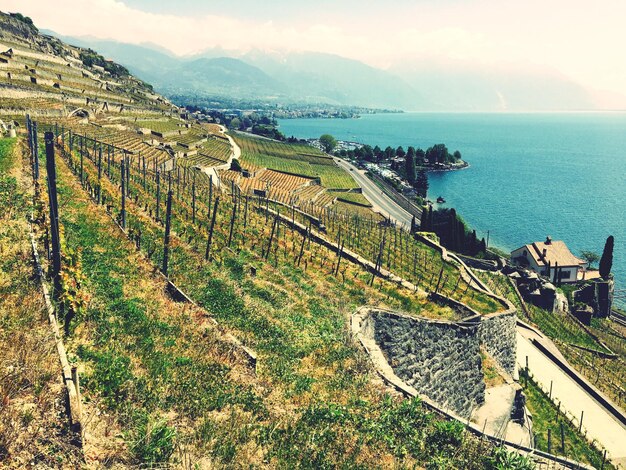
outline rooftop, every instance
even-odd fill
[[[567,266],[579,266],[585,262],[573,255],[565,243],[559,240],[553,240],[548,236],[544,242],[534,242],[525,246],[530,256],[534,259],[538,266],[545,266],[549,263],[552,267],[557,264],[562,267]]]

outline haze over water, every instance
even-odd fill
[[[615,235],[613,271],[619,288],[626,286],[626,113],[516,114],[444,114],[407,113],[370,115],[354,120],[324,119],[280,120],[280,128],[284,134],[304,138],[317,137],[327,132],[342,140],[348,140],[380,146],[413,146],[425,148],[437,143],[445,143],[451,151],[458,149],[471,166],[463,171],[429,173],[429,197],[432,201],[441,195],[447,200],[446,207],[454,207],[480,236],[486,236],[490,230],[490,244],[509,251],[529,242],[543,240],[548,235],[565,241],[575,255],[580,255],[580,250],[591,250],[601,254],[607,235]]]

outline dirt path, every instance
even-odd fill
[[[204,173],[213,178],[213,180],[218,188],[221,186],[221,181],[218,174],[217,170],[224,169],[229,169],[231,165],[233,159],[239,159],[241,155],[241,149],[232,137],[226,133],[224,126],[220,126],[221,133],[228,139],[233,150],[233,151],[227,162],[223,164],[218,166],[208,167],[203,167],[202,170]]]

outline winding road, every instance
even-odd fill
[[[335,162],[342,168],[350,173],[356,181],[361,187],[364,195],[370,202],[373,206],[374,210],[404,226],[410,229],[413,216],[408,212],[402,208],[389,197],[372,181],[366,176],[364,170],[360,170],[354,165],[342,159],[335,158]]]

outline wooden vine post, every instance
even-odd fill
[[[55,298],[59,297],[61,285],[60,281],[61,265],[61,256],[59,227],[58,204],[56,178],[56,171],[54,149],[54,134],[51,132],[46,132],[44,136],[46,156],[46,163],[49,203],[51,237],[52,241],[52,269],[51,276],[53,281]]]
[[[213,233],[216,217],[216,215],[219,203],[219,196],[216,196],[214,207],[210,224],[208,237],[206,250],[205,253],[205,260],[209,260],[211,246]]]
[[[125,170],[125,160],[123,157],[120,163],[121,173],[121,205],[120,222],[123,229],[127,228],[126,227],[126,199],[125,176],[124,178]]]
[[[169,251],[170,236],[171,222],[172,198],[173,194],[171,190],[167,193],[166,219],[164,239],[163,256],[163,260],[162,273],[167,277],[168,273]]]

